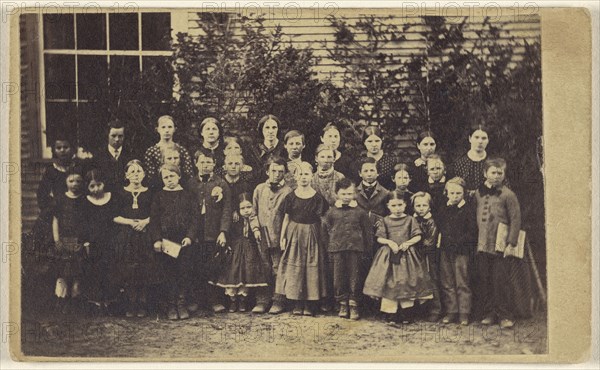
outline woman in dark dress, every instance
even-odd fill
[[[114,244],[116,249],[116,257],[114,266],[113,279],[119,287],[124,288],[128,302],[126,310],[126,317],[145,317],[147,313],[147,287],[159,283],[155,253],[150,240],[148,230],[148,225],[150,221],[150,211],[152,200],[152,195],[150,190],[142,185],[145,174],[142,164],[139,160],[131,160],[125,166],[125,176],[129,183],[126,187],[120,189],[119,194],[120,203],[117,215],[114,220],[118,225]]]
[[[427,171],[427,159],[436,152],[437,140],[431,131],[424,131],[417,136],[416,145],[420,153],[419,157],[409,164],[409,170],[411,178],[411,183],[409,189],[414,193],[420,191],[427,191],[428,172]]]
[[[466,183],[466,190],[471,197],[479,187],[485,182],[484,173],[484,166],[487,155],[486,148],[489,142],[488,133],[484,127],[478,126],[472,130],[469,136],[470,150],[455,161],[449,170],[450,178],[456,177],[460,177],[464,179]]]
[[[257,162],[253,163],[247,163],[254,168],[256,176],[256,181],[258,184],[267,180],[265,164],[267,163],[269,159],[274,157],[287,158],[286,152],[283,141],[280,138],[281,123],[278,117],[271,114],[269,114],[260,119],[257,126],[258,138],[259,144],[252,147],[252,158]]]
[[[217,119],[213,117],[207,117],[200,123],[200,131],[202,138],[202,142],[198,150],[200,152],[206,155],[210,155],[214,158],[217,168],[223,167],[224,161],[223,128]]]
[[[352,171],[352,166],[353,158],[346,152],[340,152],[341,140],[341,134],[339,129],[334,123],[328,123],[323,129],[321,135],[321,142],[334,150],[335,156],[334,169],[346,177],[351,179],[356,183],[360,181],[358,174]]]
[[[395,186],[393,179],[395,171],[394,170],[395,165],[398,163],[398,159],[392,154],[385,152],[382,148],[383,140],[381,131],[378,126],[371,125],[366,127],[363,133],[362,140],[366,149],[366,156],[375,159],[378,172],[378,182],[384,187],[389,190],[393,190]],[[355,171],[353,172],[359,173],[359,168],[355,166]]]

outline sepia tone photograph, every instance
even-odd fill
[[[391,361],[402,356],[505,355],[548,355],[548,284],[545,186],[541,15],[533,8],[495,8],[491,11],[451,9],[438,15],[403,9],[345,9],[328,2],[317,7],[164,9],[130,7],[28,12],[19,15],[20,131],[20,356],[33,360],[71,359],[236,360],[273,361],[368,359]]]

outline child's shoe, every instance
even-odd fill
[[[173,304],[170,304],[168,310],[167,314],[167,318],[170,320],[178,320],[179,316],[178,317],[177,306]]]
[[[193,302],[188,304],[187,309],[190,312],[195,312],[199,309],[199,305],[197,303]]]
[[[296,302],[296,303],[292,312],[292,314],[296,316],[300,316],[303,315],[303,302],[300,301]]]
[[[508,329],[513,327],[514,325],[514,321],[509,319],[502,319],[500,322],[500,328],[503,329]]]
[[[306,316],[314,316],[314,311],[311,303],[306,302],[303,309],[303,315]]]
[[[355,305],[350,305],[350,320],[358,320],[360,319],[360,315],[358,307]]]
[[[225,308],[222,304],[216,304],[212,306],[213,313],[215,313],[216,314],[225,312],[226,309]]]
[[[442,319],[442,323],[444,324],[448,324],[456,322],[457,318],[457,315],[455,314],[448,314]]]
[[[186,302],[185,298],[186,297],[180,296],[178,300],[177,306],[177,310],[179,318],[180,319],[182,320],[189,319],[190,316],[186,306]]]
[[[483,318],[481,322],[482,325],[490,325],[494,324],[494,317],[492,315],[488,315]]]
[[[238,311],[244,313],[242,312],[246,312],[247,309],[246,304],[246,297],[244,296],[239,296],[238,299]]]
[[[274,315],[280,314],[284,312],[284,308],[282,304],[278,302],[274,302],[271,307],[268,313]]]
[[[231,297],[231,300],[228,311],[229,313],[233,313],[237,312],[238,308],[238,303],[235,297]]]
[[[251,312],[255,314],[262,314],[266,312],[266,307],[264,304],[260,303],[259,303],[257,304],[256,304],[254,308],[253,308]]]
[[[141,305],[136,314],[136,316],[139,318],[145,318],[147,315],[147,310],[142,306]]]
[[[338,315],[339,317],[344,318],[348,318],[349,315],[348,304],[347,302],[340,302],[340,309]]]
[[[459,317],[459,321],[461,326],[465,326],[469,325],[469,314],[460,314]]]

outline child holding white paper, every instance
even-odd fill
[[[172,164],[164,164],[160,169],[160,174],[164,185],[163,189],[154,196],[150,213],[150,232],[155,252],[161,252],[160,258],[165,272],[168,307],[167,317],[171,320],[184,319],[190,318],[186,305],[186,299],[185,294],[188,290],[194,263],[193,255],[195,246],[191,243],[197,237],[199,226],[198,220],[200,216],[200,210],[193,194],[180,186],[181,173],[178,167]],[[163,243],[165,239],[181,245],[181,249],[177,258],[163,253]]]
[[[514,324],[514,315],[511,308],[510,295],[510,259],[514,258],[506,256],[517,246],[521,225],[521,217],[519,201],[513,191],[504,186],[506,163],[503,158],[487,159],[484,164],[484,172],[485,182],[475,193],[477,204],[478,244],[476,258],[478,290],[478,296],[483,306],[483,317],[482,324],[489,325],[494,323],[497,318],[502,328],[511,328]],[[497,236],[498,226],[501,222],[506,225],[508,230],[506,240],[498,241]],[[506,245],[504,253],[497,252],[496,247]]]

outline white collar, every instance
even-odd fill
[[[166,186],[164,187],[163,188],[164,191],[179,191],[184,189],[182,187],[179,183],[178,186],[176,188],[172,189],[168,189]]]
[[[353,208],[357,207],[358,204],[356,200],[352,200],[348,205],[349,207]],[[340,208],[342,208],[343,205],[341,200],[336,200],[335,205],[335,207]]]
[[[109,152],[112,156],[114,158],[117,151],[117,149],[116,149],[110,145],[108,145],[108,150]],[[123,147],[121,146],[118,150],[119,156],[122,152]]]
[[[431,218],[432,218],[432,216],[431,212],[429,212],[421,218],[423,218],[423,219],[427,220]],[[414,213],[413,217],[415,218],[419,217],[417,213]]]
[[[446,181],[446,177],[445,175],[437,182],[441,183],[445,183]],[[428,183],[431,184],[435,183],[435,181],[430,177],[428,177]]]
[[[70,194],[68,190],[66,193],[65,191],[65,196],[66,196],[71,199],[77,199],[81,197],[81,194],[77,195],[73,194]]]
[[[87,196],[87,198],[90,202],[91,203],[95,205],[100,206],[107,204],[110,200],[112,196],[112,193],[109,192],[108,191],[102,199],[97,199],[93,197],[90,195]]]
[[[464,199],[463,199],[457,204],[457,208],[462,208],[466,203]],[[451,206],[450,201],[448,201],[447,206]]]
[[[426,165],[427,161],[422,159],[421,157],[417,157],[419,158],[415,159],[414,164],[416,167],[419,167],[423,165]]]
[[[133,190],[129,185],[126,187],[124,187],[124,190],[131,193],[136,192],[144,192],[148,190],[148,188],[143,186],[138,189],[139,190]]]
[[[374,184],[372,185],[369,184],[363,180],[362,182],[361,180],[361,186],[362,184],[363,188],[367,187],[368,188],[374,187],[376,188],[378,184],[378,182],[377,180],[371,184]]]
[[[282,179],[278,184],[278,186],[283,187],[285,184],[285,179]],[[271,185],[271,183],[268,179],[264,182],[269,186]]]
[[[53,162],[53,166],[57,171],[65,173],[66,171],[67,173],[67,168],[62,166],[60,166],[55,162]]]

